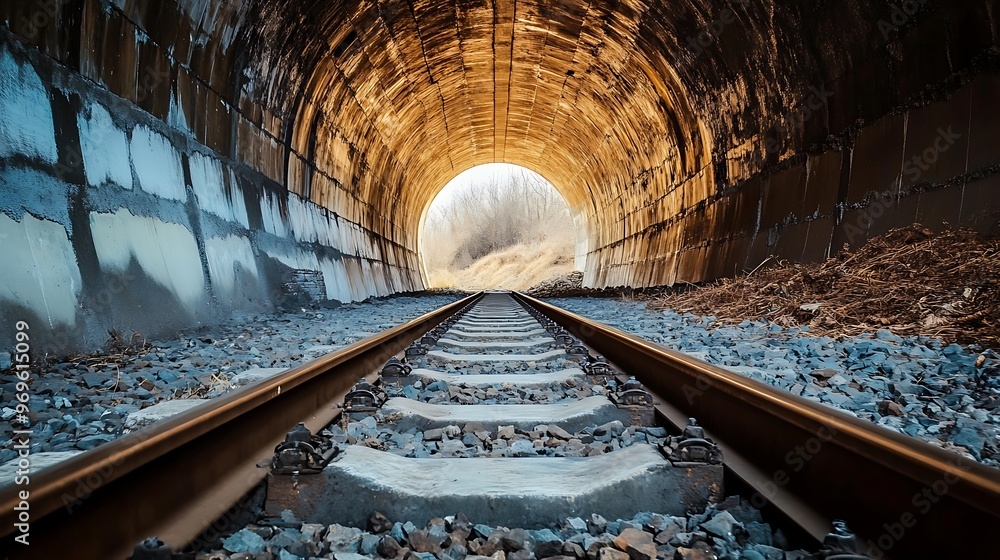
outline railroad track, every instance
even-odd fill
[[[868,556],[894,558],[995,557],[1000,546],[987,536],[1000,520],[1000,476],[995,470],[518,294],[487,293],[471,296],[364,341],[182,413],[32,475],[27,501],[10,486],[0,487],[4,554],[11,558],[127,558],[139,541],[154,534],[176,550],[199,538],[218,536],[254,520],[258,506],[274,517],[288,507],[301,521],[363,525],[373,510],[418,523],[463,510],[475,522],[511,526],[540,526],[571,515],[598,513],[626,518],[642,510],[680,515],[735,492],[799,529],[817,550],[836,519],[845,519]],[[358,430],[382,429],[366,418],[376,414],[395,432],[434,433],[434,456],[404,439],[387,451]],[[571,381],[579,397],[540,404],[525,397],[537,386]],[[30,546],[13,542],[21,502],[29,503]],[[411,398],[430,381],[442,388],[448,404]],[[587,447],[583,438],[617,442]],[[574,445],[546,447],[546,442],[572,440]],[[630,446],[614,438],[629,429]],[[146,557],[170,558],[165,547]],[[390,358],[405,353],[405,363]]]

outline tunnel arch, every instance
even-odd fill
[[[0,97],[0,183],[19,186],[2,191],[0,232],[23,237],[43,233],[67,263],[56,282],[26,273],[0,281],[0,317],[31,315],[78,340],[84,331],[103,332],[124,315],[146,332],[223,317],[236,308],[271,305],[289,273],[307,269],[326,278],[324,298],[346,301],[423,288],[417,232],[433,192],[465,168],[488,162],[510,162],[536,170],[560,189],[588,226],[584,283],[591,287],[664,285],[705,281],[753,268],[771,255],[797,261],[818,260],[901,224],[994,228],[1000,168],[995,102],[1000,92],[1000,20],[994,0],[912,2],[749,0],[249,0],[72,0],[50,3],[14,0],[0,4],[0,74],[19,94]],[[140,285],[163,292],[155,305],[122,299],[103,306],[106,285],[135,271]],[[178,259],[196,277],[182,295],[167,274],[142,268],[148,252]],[[950,148],[914,174],[913,163],[945,130]],[[23,135],[13,115],[25,105],[41,108],[33,135]],[[30,284],[39,301],[62,301],[56,311],[17,298],[14,284]],[[121,252],[106,241],[127,238],[137,229],[154,232]]]
[[[328,31],[330,51],[309,70],[294,124],[293,149],[311,159],[340,185],[350,184],[350,150],[342,144],[368,146],[364,153],[396,162],[379,177],[385,198],[402,216],[402,229],[419,232],[424,209],[439,187],[468,167],[491,162],[506,162],[531,168],[550,178],[575,210],[586,214],[587,239],[611,241],[626,231],[621,191],[639,182],[647,189],[652,176],[653,192],[663,192],[701,172],[706,183],[713,181],[707,126],[693,114],[677,75],[662,57],[629,48],[628,41],[639,25],[644,9],[622,9],[617,15],[594,4],[582,10],[576,3],[520,4],[511,3],[511,44],[541,45],[537,57],[512,57],[506,67],[501,66],[501,6],[465,2],[453,20],[436,18],[422,26],[420,13],[401,14],[346,9],[338,27]],[[322,130],[352,131],[352,123],[368,121],[375,133],[354,141]],[[586,41],[586,23],[620,15],[618,26],[607,25]],[[360,60],[381,60],[373,51],[386,44],[384,60],[362,69]],[[421,41],[421,57],[406,53],[405,41]],[[424,36],[442,36],[457,35],[456,42],[424,40]],[[553,56],[549,42],[564,46],[565,56]],[[311,194],[311,181],[302,181],[301,194]],[[388,212],[387,204],[375,198],[376,211]],[[668,176],[656,175],[657,168],[672,167]],[[406,96],[390,96],[387,91],[406,90]],[[453,108],[445,100],[459,99]],[[477,65],[494,57],[492,64]]]

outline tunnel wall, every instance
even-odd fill
[[[991,69],[965,77],[939,100],[894,111],[827,141],[838,147],[796,154],[741,181],[714,185],[698,176],[699,185],[683,185],[662,198],[626,216],[624,227],[627,236],[593,252],[588,260],[587,283],[594,286],[651,286],[703,281],[748,272],[770,258],[809,263],[821,261],[845,248],[851,250],[891,229],[917,223],[936,231],[953,227],[969,228],[988,235],[1000,235],[1000,124],[996,113],[1000,96],[1000,73]],[[727,153],[739,162],[744,145]],[[601,258],[610,251],[612,258]]]
[[[98,348],[113,330],[150,336],[225,318],[235,310],[259,311],[290,300],[286,288],[293,270],[314,270],[323,274],[326,293],[311,293],[320,300],[344,302],[422,288],[416,254],[362,225],[364,205],[346,196],[332,211],[284,188],[285,146],[263,124],[269,119],[262,109],[225,100],[191,67],[178,62],[176,45],[169,55],[118,11],[95,2],[80,3],[5,3],[0,10],[19,35],[0,27],[0,229],[5,264],[0,267],[0,322],[11,341],[16,320],[31,324],[36,355]]]
[[[718,3],[699,14],[698,21],[659,30],[682,81],[691,86],[691,101],[708,120],[714,147],[711,162],[691,177],[671,180],[659,169],[643,173],[607,211],[593,210],[591,219],[616,214],[622,219],[605,227],[588,255],[585,283],[591,286],[650,286],[704,281],[751,271],[771,256],[799,262],[820,261],[846,247],[853,249],[892,228],[917,223],[936,229],[959,226],[997,235],[1000,221],[1000,159],[997,103],[1000,99],[997,10],[995,1],[950,2],[921,1],[890,3]],[[671,22],[668,14],[652,14],[650,21]]]
[[[277,287],[293,268],[323,271],[327,298],[343,301],[422,287],[415,234],[426,206],[447,180],[473,165],[497,160],[524,165],[550,178],[578,214],[584,230],[587,286],[644,286],[703,281],[755,268],[769,256],[812,261],[892,227],[919,221],[938,228],[946,222],[989,230],[996,222],[996,119],[998,30],[995,0],[890,2],[802,0],[628,0],[580,2],[565,0],[247,0],[13,0],[0,4],[4,65],[0,134],[1,228],[19,272],[0,271],[0,317],[6,325],[23,316],[78,341],[83,331],[100,338],[108,328],[152,333],[274,303]]]

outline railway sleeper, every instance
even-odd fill
[[[719,464],[690,464],[680,467],[665,459],[652,445],[636,445],[594,457],[572,458],[405,458],[362,446],[347,446],[317,475],[296,477],[269,476],[265,514],[276,515],[290,509],[303,522],[363,526],[372,511],[380,511],[391,518],[408,520],[420,524],[461,511],[482,523],[527,528],[549,527],[568,515],[588,515],[595,513],[612,519],[630,517],[640,511],[654,511],[678,516],[690,511],[700,511],[723,496],[723,467]]]

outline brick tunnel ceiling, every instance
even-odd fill
[[[420,0],[411,2],[326,2],[305,8],[280,3],[263,9],[269,52],[259,52],[273,104],[296,116],[291,146],[343,185],[348,185],[407,232],[416,232],[422,214],[438,191],[455,175],[476,165],[493,162],[517,163],[543,175],[556,186],[575,210],[591,218],[611,209],[611,221],[621,226],[621,192],[658,168],[668,184],[678,184],[707,166],[710,160],[709,136],[687,102],[683,86],[663,55],[666,50],[659,37],[673,36],[663,6],[652,8],[637,0],[615,2]],[[331,208],[323,192],[312,192],[303,180],[298,193]],[[686,17],[698,19],[698,11],[686,10]],[[302,95],[287,96],[296,87]]]
[[[40,226],[63,254],[56,284],[38,283],[30,307],[42,315],[58,295],[60,322],[84,325],[89,314],[105,322],[142,306],[121,302],[121,310],[85,306],[138,255],[146,280],[168,292],[163,309],[181,301],[187,322],[216,311],[269,302],[290,269],[323,273],[327,298],[347,301],[424,287],[418,240],[421,222],[436,193],[458,174],[481,163],[502,162],[524,166],[551,180],[575,212],[577,261],[587,287],[648,286],[701,282],[753,269],[772,257],[800,261],[819,260],[899,226],[914,223],[992,228],[1000,165],[996,102],[1000,89],[1000,37],[995,0],[896,3],[861,0],[77,0],[42,9],[34,0],[0,1],[0,79],[19,86],[3,90],[0,127],[0,185],[29,181],[33,189],[10,189],[0,227],[30,240]],[[0,315],[24,306],[16,289]],[[159,308],[143,316],[144,326],[159,326]]]

